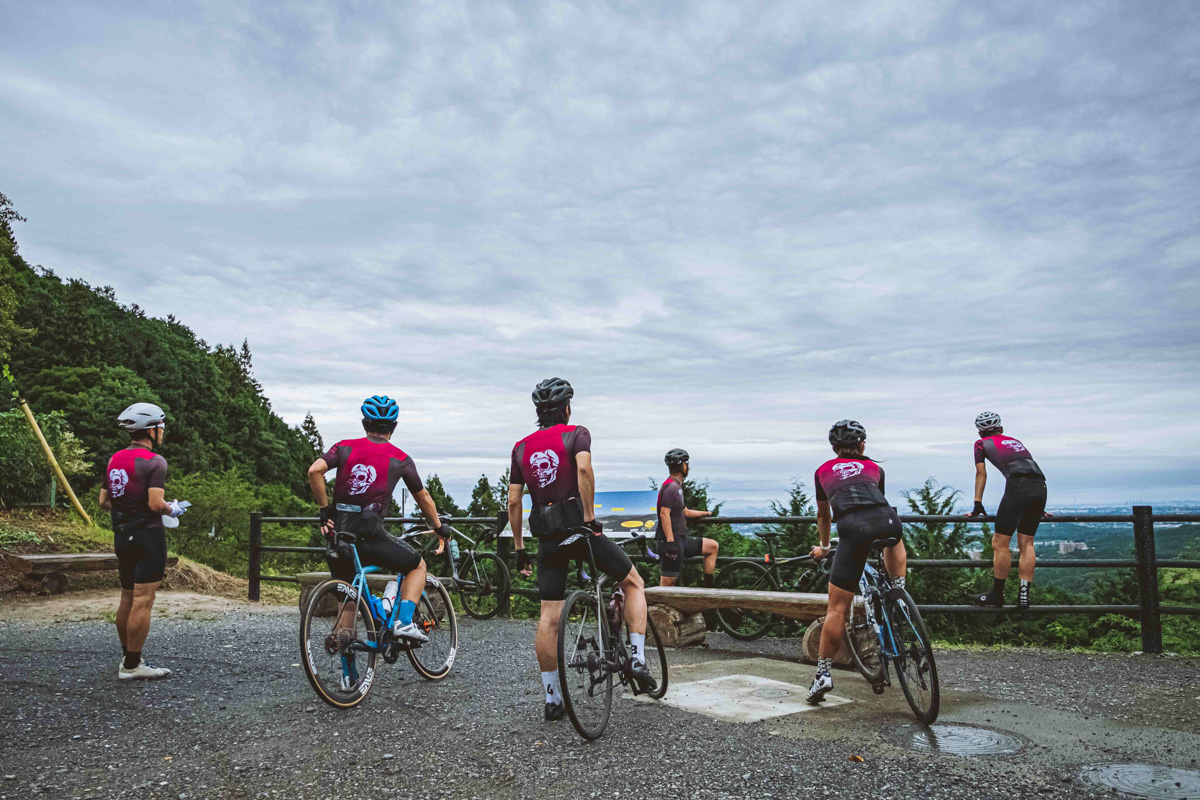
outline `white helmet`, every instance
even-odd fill
[[[1002,423],[1000,416],[996,412],[986,411],[979,414],[975,419],[975,426],[980,431],[990,430],[1001,427]]]
[[[127,431],[147,430],[161,426],[165,419],[165,412],[158,406],[151,403],[140,402],[133,404],[124,410],[118,417],[118,425]]]

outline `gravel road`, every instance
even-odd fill
[[[658,704],[617,701],[608,733],[599,743],[584,743],[566,720],[548,725],[541,720],[541,689],[532,655],[533,623],[519,621],[462,622],[459,660],[450,679],[429,684],[404,661],[386,667],[364,705],[340,712],[317,701],[298,665],[298,615],[293,609],[241,607],[207,620],[156,620],[147,651],[151,659],[176,671],[171,679],[154,683],[119,683],[115,675],[120,654],[113,627],[101,621],[36,625],[28,621],[0,622],[1,715],[6,735],[0,758],[0,798],[271,798],[275,797],[480,798],[775,798],[840,796],[913,798],[1113,797],[1074,780],[1082,764],[1140,760],[1197,770],[1200,743],[1200,662],[1179,658],[1076,655],[1030,651],[945,652],[939,655],[945,697],[942,723],[965,722],[1011,731],[1031,745],[1020,754],[971,758],[909,751],[893,743],[895,731],[913,722],[898,690],[875,699],[854,673],[838,672],[838,688],[853,688],[860,703],[758,723],[734,724]],[[712,636],[709,648],[668,653],[683,682],[689,669],[712,669],[746,656],[792,658],[798,642],[738,643]]]

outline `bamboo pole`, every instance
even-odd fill
[[[28,406],[24,398],[19,398],[18,402],[31,428],[39,441],[57,479],[69,498],[74,509],[86,522],[90,526],[94,525],[93,521],[81,505],[62,471],[31,410]]]

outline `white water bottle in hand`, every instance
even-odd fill
[[[398,582],[394,580],[389,582],[385,588],[382,602],[385,613],[390,614],[394,605],[396,597],[398,593]]]

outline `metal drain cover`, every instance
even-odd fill
[[[1111,788],[1126,795],[1157,800],[1185,800],[1189,798],[1200,798],[1200,772],[1159,766],[1139,764],[1114,764],[1085,767],[1079,778],[1084,782]]]
[[[769,687],[765,687],[752,692],[752,696],[768,699],[783,699],[792,697],[796,692],[785,688]]]
[[[1023,743],[1016,736],[984,728],[959,725],[933,725],[929,726],[907,726],[896,730],[888,736],[894,743],[920,752],[967,756],[1012,754],[1022,749]]]

